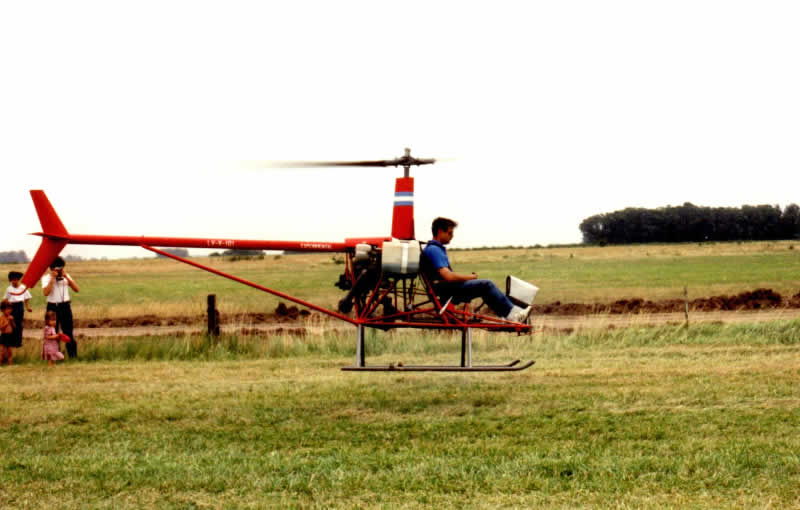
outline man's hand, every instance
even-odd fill
[[[466,274],[462,274],[456,273],[452,271],[448,268],[439,268],[439,274],[444,281],[458,282],[459,281],[467,281],[477,279],[477,273]]]

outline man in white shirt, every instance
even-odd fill
[[[45,274],[42,278],[42,284],[43,292],[47,299],[47,310],[54,310],[57,318],[56,328],[71,338],[65,345],[70,358],[77,358],[77,345],[73,333],[73,319],[70,301],[70,289],[77,293],[79,289],[78,285],[65,270],[65,261],[58,255],[50,265],[50,272]]]

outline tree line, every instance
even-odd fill
[[[781,210],[780,206],[761,205],[755,206],[745,205],[739,208],[696,206],[688,202],[680,206],[669,206],[655,209],[631,208],[591,216],[583,220],[579,227],[583,236],[583,242],[587,244],[611,244],[695,242],[712,241],[771,240],[800,238],[800,206],[792,204]]]
[[[27,254],[24,250],[19,250],[15,251],[4,251],[0,252],[0,263],[4,264],[9,263],[28,263],[29,261]]]

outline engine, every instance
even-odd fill
[[[352,260],[353,281],[345,274],[341,274],[335,286],[348,292],[338,303],[338,311],[342,313],[351,313],[356,300],[364,307],[367,296],[378,284],[381,274],[381,251],[368,244],[357,244]]]

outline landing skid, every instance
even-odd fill
[[[461,355],[460,365],[408,365],[401,363],[382,365],[366,365],[364,334],[364,325],[358,325],[355,365],[347,367],[341,367],[343,371],[397,372],[401,371],[434,372],[504,372],[525,370],[536,363],[532,360],[520,365],[521,361],[517,359],[507,364],[487,365],[472,365],[472,330],[468,327],[462,330]]]
[[[535,361],[528,361],[527,363],[520,365],[520,360],[516,360],[510,363],[501,365],[458,366],[440,365],[405,365],[401,363],[385,365],[344,367],[340,370],[347,371],[390,371],[397,372],[401,371],[432,372],[495,372],[518,371],[524,370],[534,365]]]

